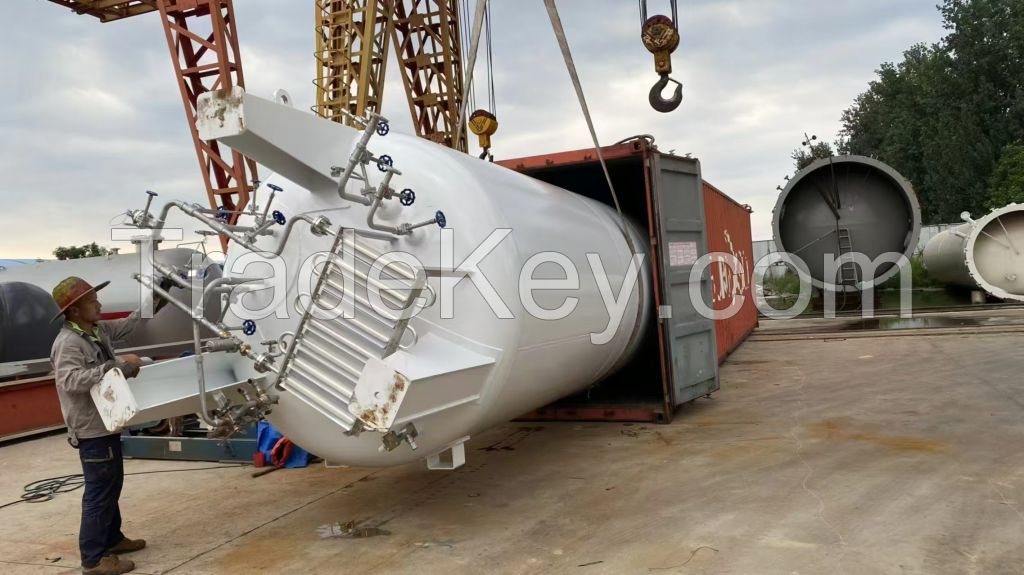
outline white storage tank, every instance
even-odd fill
[[[942,231],[927,243],[923,254],[925,265],[929,275],[939,281],[952,285],[971,288],[979,287],[993,296],[1007,300],[1024,301],[1024,204],[1010,204],[976,220],[971,219],[968,213],[963,214],[968,223]]]
[[[265,289],[240,294],[225,323],[251,327],[242,337],[255,351],[283,335],[289,351],[276,359],[278,402],[266,418],[286,436],[330,462],[366,466],[398,465],[457,447],[471,435],[592,385],[622,366],[641,344],[654,312],[647,238],[608,206],[413,136],[392,133],[372,140],[373,161],[390,161],[400,173],[389,182],[395,193],[413,190],[415,202],[389,201],[368,221],[372,209],[355,200],[378,187],[384,174],[370,161],[366,181],[350,180],[345,199],[339,197],[338,180],[362,132],[237,91],[231,95],[211,94],[202,100],[199,127],[204,138],[219,140],[269,168],[280,191],[272,202],[280,223],[329,217],[331,227],[358,231],[340,238],[313,232],[313,224],[274,230],[248,249],[232,243],[226,256],[225,276],[268,280]],[[406,267],[391,268],[383,277],[405,284],[397,291],[410,294],[422,285],[421,310],[404,328],[398,315],[367,306],[368,263],[381,254],[419,263],[420,274],[398,273]],[[147,368],[132,385],[147,420],[170,414],[155,396],[195,368],[188,358]],[[204,354],[207,389],[229,390],[248,377],[259,377],[251,360],[238,354]],[[312,298],[325,307],[336,307],[347,292],[354,297],[355,318],[303,318]],[[713,366],[705,373],[703,359],[672,358],[688,378],[717,382]],[[316,254],[355,252],[351,263],[338,263],[322,280]],[[409,234],[390,234],[368,229],[372,220],[377,229],[440,219]],[[701,228],[682,227],[671,232],[677,240],[704,234],[702,212],[694,216]],[[710,342],[704,350],[714,367],[714,338],[710,318],[697,331]],[[694,259],[675,264],[688,272],[703,244],[693,242]],[[531,294],[523,277],[549,282]],[[345,284],[341,268],[354,268],[354,284]],[[680,291],[677,326],[681,326],[686,303]],[[395,381],[379,389],[380,373]],[[387,444],[397,433],[406,443]],[[274,269],[283,282],[270,281]],[[697,282],[698,297],[706,282]]]

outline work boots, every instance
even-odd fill
[[[91,568],[87,568],[83,567],[82,571],[83,575],[120,575],[132,571],[135,566],[131,560],[120,559],[115,555],[108,555],[103,557],[97,565]]]
[[[143,539],[135,539],[135,540],[124,538],[109,550],[109,553],[116,554],[122,554],[137,551],[143,549],[146,545],[146,541]]]

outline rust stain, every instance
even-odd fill
[[[878,434],[855,430],[844,427],[840,422],[833,420],[825,420],[811,426],[811,431],[816,437],[827,440],[842,440],[869,443],[892,450],[932,453],[942,453],[947,451],[949,447],[946,443],[930,439],[900,436],[894,436]]]

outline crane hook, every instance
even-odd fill
[[[668,113],[676,109],[681,103],[683,98],[682,91],[683,87],[681,83],[673,79],[667,74],[662,74],[660,80],[654,84],[649,93],[649,102],[653,109],[659,112]],[[670,82],[675,84],[675,90],[670,98],[663,98],[662,92]]]
[[[678,16],[676,0],[671,0],[672,16],[656,15],[648,18],[646,0],[641,0],[640,5],[642,23],[641,28],[641,39],[645,48],[653,54],[655,62],[655,71],[660,75],[660,79],[652,88],[649,95],[649,102],[653,109],[663,113],[667,113],[677,109],[682,100],[682,84],[668,76],[672,73],[671,54],[678,48],[680,41],[680,36],[678,28]],[[663,98],[662,92],[670,82],[676,85],[674,92],[670,98]]]

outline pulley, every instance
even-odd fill
[[[468,125],[470,130],[479,137],[479,144],[483,151],[480,156],[480,159],[486,159],[489,157],[493,160],[493,156],[490,156],[491,141],[490,136],[494,135],[498,128],[498,122],[495,115],[483,109],[477,109],[470,117]]]
[[[646,49],[654,55],[655,65],[655,70],[661,77],[652,88],[649,95],[649,102],[655,110],[665,113],[675,110],[680,104],[682,100],[682,84],[670,77],[672,70],[671,55],[678,47],[680,40],[680,36],[677,25],[678,19],[676,0],[671,0],[672,18],[664,15],[647,16],[647,0],[640,0],[641,20],[641,39]],[[675,90],[669,98],[662,97],[662,92],[669,83],[675,84]]]

